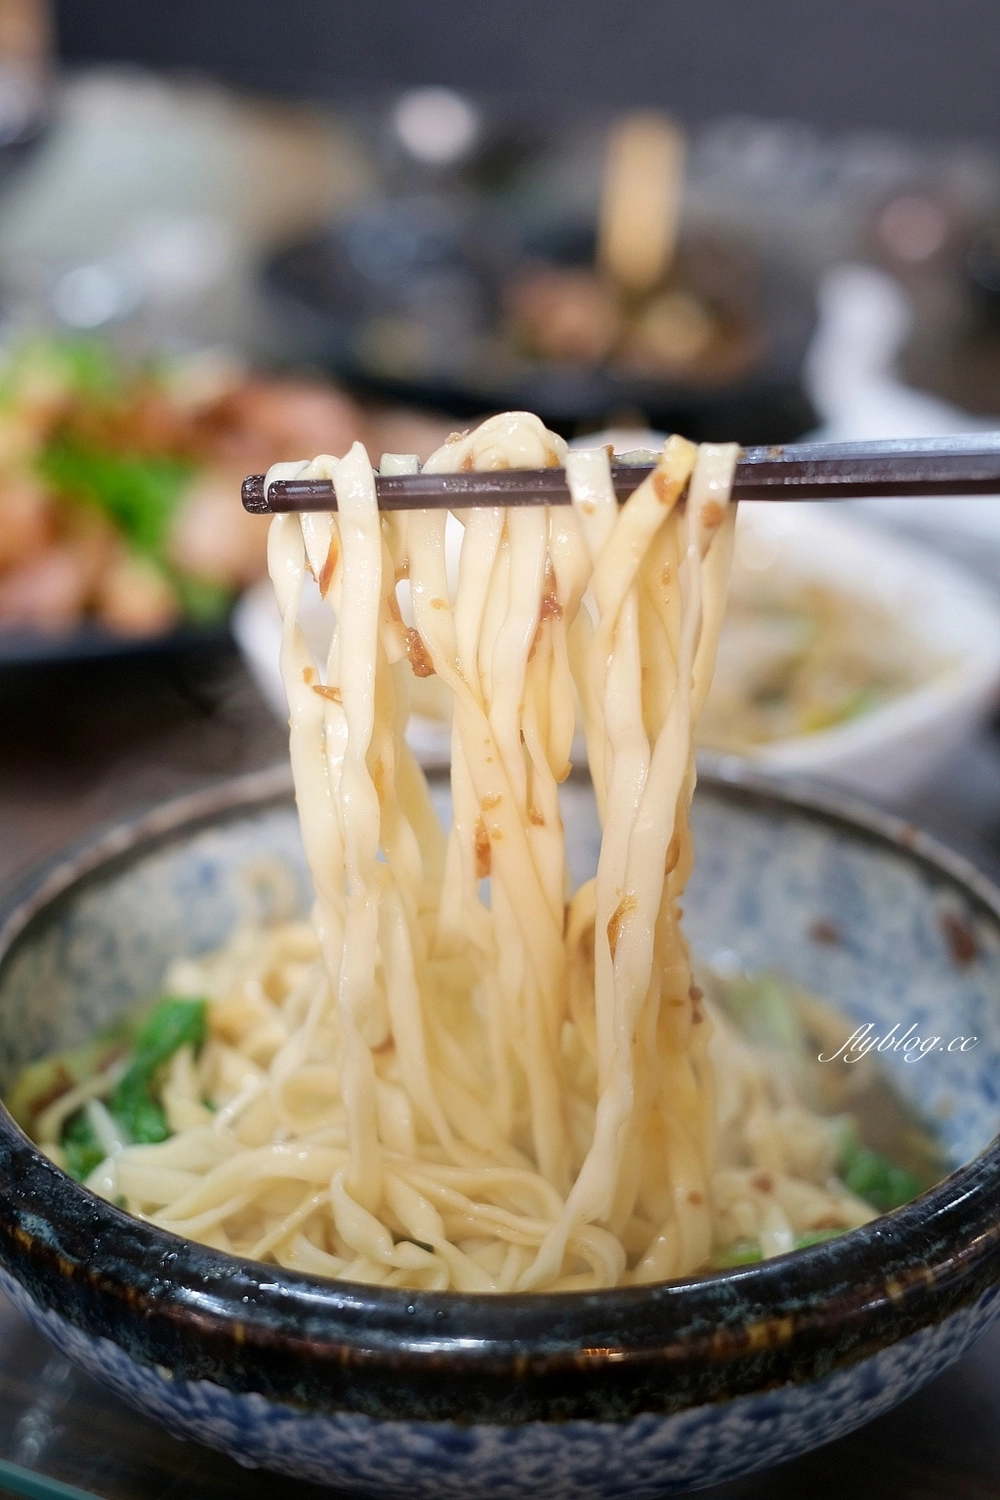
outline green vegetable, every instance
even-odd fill
[[[795,1249],[804,1249],[816,1244],[823,1243],[844,1233],[843,1228],[827,1228],[807,1231],[797,1237],[795,1243]]]
[[[207,1001],[201,998],[164,997],[156,1006],[138,1033],[135,1044],[135,1058],[132,1069],[142,1067],[150,1073],[164,1064],[184,1045],[191,1045],[196,1051],[203,1045],[207,1030]]]
[[[846,1133],[839,1166],[840,1176],[849,1190],[881,1212],[886,1212],[911,1200],[919,1191],[918,1183],[911,1173],[860,1142],[855,1131]]]
[[[160,1142],[168,1138],[170,1133],[165,1113],[161,1105],[152,1095],[146,1082],[130,1070],[120,1082],[111,1098],[111,1113],[127,1133],[129,1140],[133,1143],[150,1144]]]
[[[799,1053],[803,1047],[802,1033],[792,989],[774,976],[765,974],[754,978],[737,978],[726,985],[723,1000],[727,1011],[751,1043]]]
[[[44,1059],[25,1068],[7,1102],[15,1119],[32,1135],[39,1113],[68,1090],[107,1067],[117,1057],[131,1051],[130,1063],[108,1101],[108,1107],[127,1140],[149,1143],[165,1139],[170,1134],[164,1112],[152,1089],[158,1072],[183,1045],[202,1046],[206,1032],[206,1001],[199,999],[167,998],[150,1011],[148,1007],[117,1020],[91,1044]],[[84,1111],[78,1111],[64,1124],[61,1141],[70,1173],[82,1181],[104,1158],[105,1152]]]
[[[71,1117],[64,1127],[61,1144],[64,1152],[68,1171],[77,1181],[84,1181],[105,1158],[106,1153],[87,1117],[85,1112],[81,1111]]]
[[[111,347],[106,341],[81,337],[41,342],[28,356],[36,362],[36,367],[47,367],[59,373],[72,393],[87,396],[105,396],[119,392],[123,382],[122,371]]]
[[[206,1032],[206,1001],[168,997],[158,1003],[154,1010],[118,1021],[112,1029],[116,1037],[134,1039],[131,1061],[108,1101],[108,1108],[126,1139],[134,1143],[152,1143],[166,1139],[170,1133],[165,1114],[152,1089],[158,1072],[183,1045],[202,1046]],[[109,1040],[105,1039],[75,1053],[65,1053],[32,1066],[19,1081],[11,1100],[33,1117],[39,1110],[30,1103],[38,1098],[38,1086],[57,1076],[65,1089],[93,1074],[97,1058],[108,1052]],[[61,1141],[70,1174],[83,1181],[103,1159],[106,1154],[84,1111],[79,1111],[64,1124]]]
[[[180,574],[172,574],[171,579],[185,615],[197,623],[210,624],[224,618],[232,602],[232,591],[219,584]]]
[[[715,1252],[709,1262],[710,1269],[729,1269],[758,1262],[764,1259],[761,1248],[757,1240],[739,1240]]]
[[[131,545],[142,553],[162,561],[173,518],[194,471],[190,462],[167,457],[112,453],[86,447],[70,437],[62,437],[52,442],[41,454],[38,463],[41,476],[58,492],[95,506],[116,522]]]
[[[844,721],[856,718],[881,706],[886,700],[885,692],[873,687],[861,688],[848,698],[842,706],[840,717]]]
[[[41,1059],[25,1068],[4,1102],[15,1120],[29,1135],[33,1134],[37,1117],[61,1096],[86,1079],[105,1070],[126,1048],[128,1039],[120,1035],[112,1037],[106,1035],[86,1045]]]
[[[166,554],[173,521],[195,470],[187,461],[165,457],[113,453],[86,447],[65,436],[52,442],[42,453],[37,464],[41,475],[55,490],[70,498],[96,507],[114,521],[134,550],[157,563],[173,587],[185,616],[199,624],[211,624],[224,618],[232,602],[232,591],[216,583],[185,575],[172,566]]]
[[[116,1018],[101,1030],[93,1040],[80,1047],[69,1049],[41,1058],[24,1069],[4,1101],[15,1120],[32,1137],[38,1116],[71,1088],[103,1071],[132,1047],[152,1007],[146,1006]]]
[[[855,1119],[848,1114],[831,1119],[837,1146],[837,1155],[838,1169],[842,1175],[847,1165],[861,1145],[860,1137]]]
[[[740,1240],[715,1252],[709,1263],[710,1269],[731,1269],[760,1262],[764,1259],[760,1244],[755,1240]],[[843,1233],[842,1228],[813,1230],[807,1231],[796,1237],[793,1248],[799,1250],[827,1241]]]
[[[26,339],[11,350],[0,368],[0,404],[13,406],[37,391],[52,391],[84,396],[106,396],[120,389],[122,377],[113,352],[107,343],[98,339],[34,337]]]
[[[169,997],[160,1002],[137,1037],[134,1056],[127,1070],[113,1092],[109,1104],[110,1112],[121,1123],[134,1143],[153,1143],[166,1139],[170,1133],[162,1107],[152,1092],[152,1084],[160,1068],[184,1045],[191,1045],[197,1050],[203,1043],[206,1032],[206,1001],[199,999],[184,999]]]

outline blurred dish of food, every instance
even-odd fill
[[[609,135],[595,245],[585,233],[572,249],[570,265],[544,261],[518,269],[502,291],[510,342],[530,357],[575,363],[616,365],[639,372],[712,381],[741,374],[759,351],[751,334],[759,299],[748,258],[704,237],[676,255],[684,184],[685,137],[681,128],[660,113],[647,111],[623,117]]]
[[[264,287],[286,342],[285,357],[318,361],[358,391],[467,417],[502,408],[537,410],[547,425],[569,435],[626,410],[700,440],[731,432],[746,443],[788,441],[814,424],[814,414],[804,390],[801,368],[816,319],[812,285],[799,271],[721,233],[682,234],[676,254],[656,285],[639,294],[623,288],[595,267],[595,223],[560,221],[518,242],[512,226],[476,206],[428,196],[370,204],[352,219],[280,251],[264,269]]]
[[[154,639],[186,641],[224,624],[237,593],[265,573],[267,522],[247,514],[238,501],[242,477],[305,451],[343,451],[359,438],[378,454],[384,441],[429,452],[441,441],[441,423],[404,412],[364,413],[348,396],[321,382],[249,375],[228,359],[206,354],[132,363],[117,355],[105,341],[34,338],[11,348],[0,364],[0,660],[99,654]]]
[[[33,339],[8,352],[0,372],[0,635],[24,630],[63,635],[86,623],[123,638],[158,635],[186,624],[205,625],[223,620],[237,591],[264,571],[265,530],[234,501],[242,474],[284,452],[325,441],[342,444],[355,437],[359,423],[353,403],[326,389],[249,378],[221,359],[198,357],[131,366],[98,341]]]
[[[715,237],[687,239],[671,264],[651,287],[639,293],[623,288],[602,271],[586,265],[590,236],[584,232],[554,242],[548,257],[541,255],[518,268],[503,288],[504,330],[514,348],[531,359],[607,366],[639,376],[661,376],[707,384],[721,384],[745,375],[763,354],[763,314],[759,268],[749,252]]]

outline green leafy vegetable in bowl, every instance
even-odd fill
[[[169,1131],[163,1110],[155,1095],[154,1086],[157,1073],[182,1046],[189,1045],[198,1050],[204,1042],[206,1031],[206,1001],[168,998],[161,1002],[137,1038],[135,1049],[127,1070],[116,1086],[109,1103],[110,1112],[119,1120],[133,1143],[146,1143],[167,1139]]]
[[[138,1012],[113,1025],[93,1044],[41,1060],[24,1071],[7,1103],[13,1116],[29,1134],[47,1135],[54,1120],[62,1163],[77,1180],[85,1180],[118,1145],[149,1144],[167,1139],[171,1133],[161,1099],[164,1070],[181,1048],[188,1046],[197,1054],[207,1037],[206,1000],[167,996],[150,1011]]]
[[[726,1090],[721,1101],[722,1151],[745,1176],[744,1191],[753,1191],[759,1219],[754,1227],[734,1209],[728,1239],[715,1249],[708,1268],[718,1270],[753,1264],[769,1255],[822,1243],[849,1228],[852,1212],[870,1217],[902,1206],[941,1178],[948,1168],[938,1141],[894,1086],[876,1057],[845,1064],[841,1049],[854,1024],[835,1007],[773,973],[725,972],[708,969],[698,974],[716,1029],[710,1045],[719,1078],[742,1078],[743,1095],[730,1091],[729,1109],[749,1110],[752,1120],[738,1147],[726,1132]],[[812,1207],[801,1190],[792,1197],[772,1164],[782,1157],[794,1159],[799,1176],[831,1196],[840,1217],[830,1216],[818,1198]],[[791,1209],[798,1220],[791,1229],[784,1216]]]

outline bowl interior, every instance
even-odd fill
[[[952,1166],[961,1165],[983,1150],[1000,1128],[1000,920],[986,894],[965,883],[960,869],[827,812],[792,802],[764,788],[708,782],[700,785],[695,804],[696,867],[684,902],[687,933],[696,956],[726,969],[776,972],[840,1007],[859,1026],[872,1025],[870,1036],[891,1036],[879,1059],[901,1094],[934,1129]],[[69,861],[51,880],[54,896],[36,900],[37,909],[0,961],[0,1094],[28,1061],[56,1048],[79,1044],[120,1011],[156,994],[170,960],[207,951],[221,943],[242,918],[307,910],[310,889],[292,800],[236,794],[223,809],[199,821],[161,820],[161,832],[87,868]],[[600,840],[592,794],[585,782],[572,780],[564,785],[568,854],[574,883],[592,873]],[[911,1026],[922,1041],[939,1039],[916,1058],[892,1047]],[[969,1051],[946,1050],[956,1035],[979,1039]],[[434,794],[446,811],[447,787],[438,785]]]

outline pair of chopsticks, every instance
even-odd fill
[[[837,444],[812,443],[743,449],[737,462],[733,487],[734,500],[819,500],[877,497],[1000,495],[1000,436],[999,432],[927,439]],[[555,505],[571,502],[563,468],[435,474],[375,475],[379,507],[386,510],[460,509],[469,506]],[[265,490],[265,475],[249,475],[241,487],[244,507],[253,514],[336,510],[335,486],[328,480],[276,480]],[[635,491],[655,466],[655,456],[637,452],[612,461],[612,478],[620,502]]]

